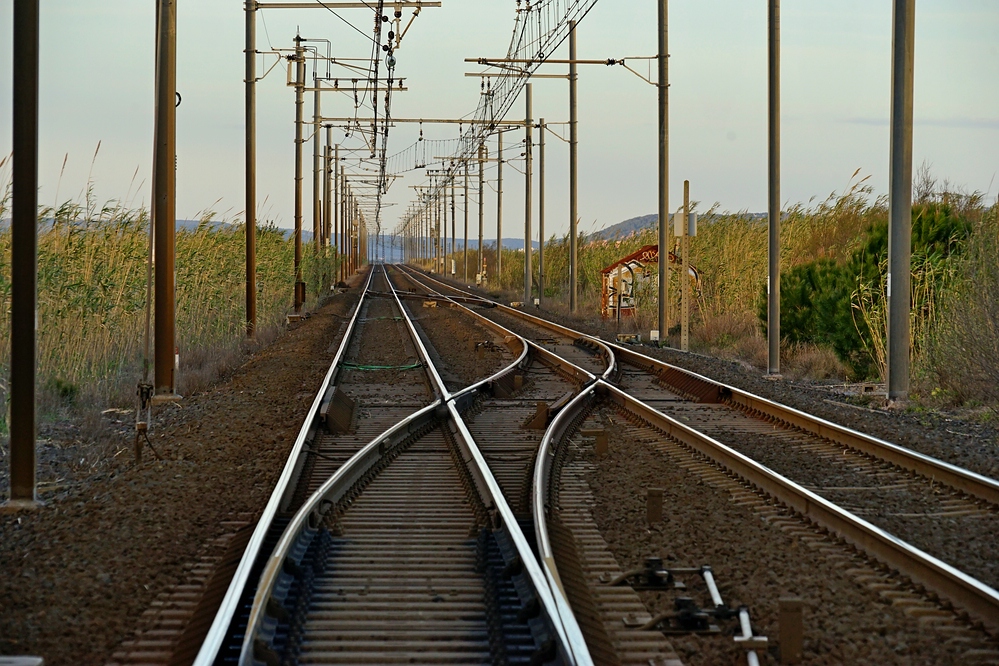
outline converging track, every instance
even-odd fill
[[[213,626],[196,663],[538,663],[591,664],[583,641],[559,592],[552,592],[523,532],[455,406],[457,398],[449,392],[382,268],[374,267],[332,368],[314,404],[272,503],[277,510],[262,519]],[[369,338],[358,334],[360,323],[391,322],[397,334]],[[384,422],[390,425],[358,446],[358,438]],[[365,346],[374,342],[384,350],[379,358],[365,355]],[[378,381],[358,381],[361,372],[370,372]],[[422,382],[400,378],[405,372],[422,376]],[[378,360],[396,354],[394,365]],[[284,499],[306,496],[302,502]]]
[[[606,342],[490,301],[490,307],[476,311],[534,338],[555,334],[575,340],[576,347],[600,343],[613,352],[619,367],[617,373],[598,381],[563,410],[546,437],[546,465],[567,445],[596,403],[607,404],[640,429],[678,443],[748,482],[754,490],[774,499],[908,577],[952,603],[993,630],[999,627],[999,595],[994,588],[999,579],[994,536],[999,528],[999,482],[794,410],[664,363],[624,346]],[[422,274],[419,278],[428,293],[462,296],[469,302],[476,296]],[[546,498],[541,489],[558,486],[557,469],[547,483],[540,476],[535,482],[536,504]]]
[[[766,521],[797,534],[834,535],[824,552],[869,584],[885,587],[877,566],[894,568],[916,584],[889,598],[938,625],[974,626],[999,628],[999,595],[988,585],[994,581],[994,544],[974,528],[999,526],[999,483],[715,382],[623,347],[470,294],[407,267],[374,266],[276,490],[250,542],[198,660],[198,664],[371,663],[442,663],[681,664],[666,634],[675,633],[678,613],[653,611],[643,589],[671,590],[676,576],[695,574],[708,587],[710,617],[736,619],[735,644],[754,665],[769,643],[755,632],[748,607],[726,607],[709,567],[671,569],[652,559],[644,569],[622,571],[594,513],[595,499],[587,481],[597,456],[643,443],[755,511]],[[964,538],[966,558],[953,544]],[[920,538],[936,538],[937,552]]]

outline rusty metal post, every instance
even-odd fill
[[[468,283],[468,250],[467,246],[468,242],[469,206],[469,174],[468,161],[466,160],[464,164],[464,233],[463,256],[463,269],[464,281]]]
[[[526,105],[525,126],[525,236],[524,259],[524,299],[525,307],[531,302],[533,273],[532,262],[532,224],[533,202],[532,191],[533,169],[533,132],[532,124],[533,108],[533,84],[529,83],[525,86]]]
[[[301,313],[303,302],[301,296],[301,284],[303,280],[301,263],[302,259],[302,225],[303,217],[302,186],[303,176],[302,161],[304,93],[306,69],[302,39],[296,34],[294,60],[296,64],[295,97],[296,118],[295,122],[294,213],[295,235],[294,262],[295,283],[294,296],[294,313]]]
[[[768,216],[769,220],[768,312],[767,326],[768,348],[768,373],[775,375],[780,373],[780,240],[781,218],[780,183],[780,0],[768,0],[769,122],[769,187]]]
[[[256,146],[255,140],[256,136],[255,111],[256,55],[255,40],[256,0],[248,0],[245,4],[245,214],[245,255],[246,288],[245,299],[246,335],[251,338],[255,335],[257,311],[256,267],[256,182],[255,168]]]
[[[39,0],[14,0],[13,85],[12,108],[13,122],[11,295],[10,422],[10,497],[4,508],[29,508],[36,505],[36,409],[35,398],[36,362],[37,227],[39,43]]]
[[[539,235],[538,269],[539,277],[538,283],[539,305],[544,301],[545,279],[544,252],[545,238],[544,224],[545,220],[545,140],[546,126],[544,118],[540,118],[539,123]]]
[[[153,212],[155,269],[154,384],[156,396],[175,396],[176,379],[175,374],[175,269],[176,133],[176,0],[160,0],[157,22],[158,31],[154,160]]]
[[[321,246],[322,234],[322,211],[321,194],[322,190],[321,177],[322,173],[320,124],[321,118],[321,98],[320,89],[321,81],[316,73],[314,73],[314,107],[313,130],[313,146],[314,150],[313,161],[313,242],[315,254],[317,255]]]
[[[501,129],[497,135],[497,222],[496,269],[496,277],[497,283],[502,288],[502,233],[503,211],[503,133]]]
[[[887,395],[890,400],[905,400],[909,390],[911,296],[910,291],[913,110],[914,35],[915,0],[895,0],[893,12],[891,134],[890,145],[889,222],[888,269],[886,288],[888,305],[887,348]]]
[[[658,327],[660,344],[668,339],[669,321],[669,285],[670,277],[669,254],[669,156],[668,71],[668,0],[658,0],[658,79],[657,83],[658,93],[658,238],[659,253],[658,274]]]
[[[570,118],[569,125],[570,132],[569,149],[569,178],[570,182],[569,205],[570,222],[569,227],[569,297],[570,311],[575,313],[577,309],[578,257],[578,168],[578,133],[577,88],[578,78],[576,60],[577,60],[576,21],[569,21],[569,114]]]

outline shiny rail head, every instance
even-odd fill
[[[329,368],[298,435],[277,483],[260,517],[204,641],[194,662],[195,666],[209,666],[213,664],[226,637],[254,565],[264,544],[264,540],[284,498],[287,494],[300,462],[305,444],[321,407],[322,400],[336,377],[339,365],[356,329],[356,324],[371,285],[372,271],[369,271],[359,298],[349,322],[340,346]]]
[[[367,473],[392,454],[401,446],[437,420],[441,402],[438,400],[406,418],[370,442],[353,456],[305,502],[286,528],[273,552],[268,559],[255,595],[239,661],[241,666],[267,664],[275,652],[273,642],[280,624],[289,617],[289,611],[284,605],[292,584],[304,574],[301,565],[306,552],[325,527],[327,517],[349,490]]]

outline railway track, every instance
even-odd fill
[[[451,394],[382,268],[374,268],[334,361],[266,512],[260,521],[196,663],[534,663],[591,664],[586,647],[560,590],[551,589],[515,516],[458,411],[478,389]],[[361,328],[375,321],[397,329],[394,338],[361,336]],[[397,356],[392,364],[365,356],[365,345],[373,341]],[[516,370],[516,363],[479,384],[498,385]],[[420,374],[422,380],[398,381],[400,373]]]
[[[259,523],[196,663],[539,663],[680,664],[673,646],[660,631],[670,618],[650,616],[647,603],[630,585],[608,585],[609,580],[627,581],[595,521],[580,447],[592,439],[623,447],[642,439],[680,448],[669,455],[694,455],[693,470],[705,459],[752,488],[764,505],[775,501],[907,576],[995,631],[996,592],[969,575],[922,552],[819,495],[819,491],[857,493],[868,486],[827,483],[820,468],[808,468],[813,483],[805,488],[752,459],[759,451],[740,452],[734,445],[769,436],[778,446],[800,448],[833,471],[847,459],[847,474],[871,476],[883,491],[920,493],[922,465],[939,470],[934,497],[944,511],[922,511],[922,516],[986,521],[995,509],[988,480],[672,367],[634,351],[481,299],[407,269],[373,268],[329,372],[266,513]],[[448,345],[441,332],[421,329],[414,304],[428,301],[461,311],[485,330],[483,345],[502,342],[505,367],[465,389],[444,380],[433,359],[448,361],[433,347]],[[766,645],[746,617],[737,636],[752,665]]]
[[[711,460],[765,494],[926,588],[931,598],[942,597],[994,632],[999,628],[999,595],[996,591],[995,527],[999,524],[999,482],[808,415],[661,362],[629,348],[609,343],[490,301],[490,307],[476,312],[536,340],[552,334],[575,340],[577,346],[600,342],[613,352],[619,366],[615,377],[599,378],[561,410],[545,437],[543,464],[536,468],[534,507],[553,506],[559,484],[557,460],[596,402],[612,406],[620,415]],[[454,293],[472,303],[473,295],[421,274],[417,278],[428,295],[442,298]],[[545,550],[544,515],[536,515],[543,558],[553,554]]]

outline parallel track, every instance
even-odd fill
[[[625,347],[600,341],[612,350],[621,366],[617,385],[600,379],[563,411],[546,435],[546,464],[550,462],[573,419],[595,395],[619,406],[639,421],[699,451],[807,517],[967,611],[993,630],[999,629],[999,592],[961,569],[965,568],[994,584],[995,577],[990,526],[998,520],[999,482],[828,422],[675,367]],[[906,529],[902,536],[916,540],[928,534],[949,544],[946,563],[816,493],[826,492],[834,499],[850,498],[850,507],[870,518],[884,511],[885,493],[894,496],[887,522],[895,529],[921,520],[922,529]],[[479,314],[494,319],[520,319],[522,326],[597,342],[595,338],[482,298],[490,307]],[[782,455],[793,460],[782,468],[789,475],[807,469],[807,486],[794,482],[752,458],[766,454],[772,466]],[[535,482],[535,508],[547,501],[549,487],[558,480],[543,477],[552,471],[539,465]],[[419,278],[429,291],[442,294],[459,294],[469,302],[476,296],[421,274]],[[971,535],[982,535],[976,551],[961,548]],[[544,555],[545,534],[538,532]],[[862,503],[865,494],[876,498]],[[806,455],[809,467],[800,467]]]

